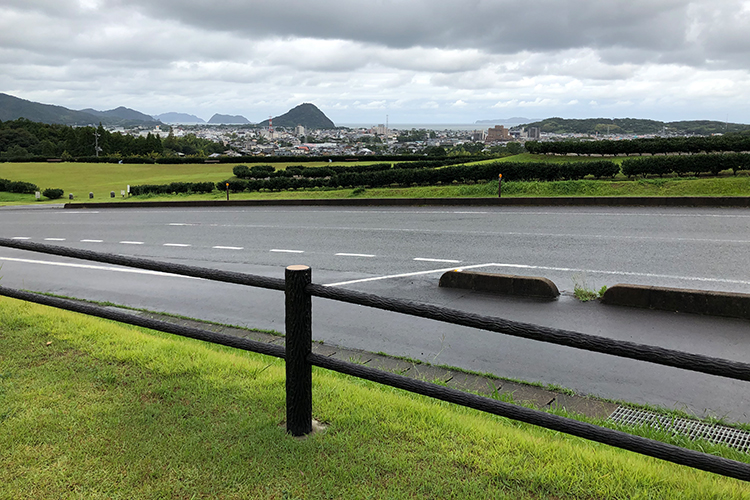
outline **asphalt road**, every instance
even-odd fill
[[[745,361],[750,358],[747,321],[607,307],[597,303],[581,304],[570,296],[575,282],[593,288],[620,282],[750,293],[750,212],[737,209],[571,208],[381,208],[269,207],[220,209],[116,209],[112,210],[0,209],[0,236],[279,277],[290,263],[311,265],[315,282],[453,307],[474,312]],[[595,354],[321,300],[314,301],[314,337],[325,342],[422,359],[525,380],[556,384],[604,397],[667,406],[749,422],[750,384]],[[283,331],[283,296],[274,292],[151,273],[0,248],[2,285],[118,303],[233,324]],[[553,302],[491,296],[436,287],[441,272],[457,268],[552,278],[564,295]]]

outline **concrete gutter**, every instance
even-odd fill
[[[635,307],[727,317],[750,319],[750,294],[682,289],[649,286],[618,284],[607,289],[601,300],[604,304]]]
[[[714,197],[702,196],[700,197],[525,197],[503,198],[353,198],[331,199],[273,199],[239,200],[149,201],[67,203],[63,208],[70,209],[135,208],[194,207],[283,206],[642,206],[703,207],[750,207],[750,197]]]
[[[548,278],[485,273],[469,271],[456,271],[448,271],[442,275],[439,282],[439,286],[502,294],[545,298],[552,299],[557,298],[560,294],[555,284]]]

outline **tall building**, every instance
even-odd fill
[[[541,135],[540,134],[540,128],[538,127],[529,127],[528,132],[527,138],[530,139],[540,139]]]
[[[511,138],[509,130],[502,125],[498,125],[488,129],[487,137],[485,142],[509,141]]]

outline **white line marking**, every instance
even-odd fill
[[[415,258],[412,260],[417,261],[431,262],[438,263],[459,263],[462,261],[458,260],[441,259],[427,258]]]
[[[337,256],[358,257],[369,258],[373,258],[377,256],[370,254],[365,254],[345,253],[338,253],[334,254]]]
[[[170,223],[167,225],[172,226],[194,226],[197,224],[187,223]]]
[[[83,269],[99,270],[115,272],[161,276],[193,279],[202,280],[202,278],[198,278],[148,270],[135,269],[104,266],[77,264],[67,263],[25,259],[2,257],[0,257],[0,261],[7,261],[25,263],[47,265],[63,267],[69,267]]]
[[[103,241],[104,240],[88,239],[79,240],[82,242],[91,243],[102,243]]]
[[[67,239],[63,238],[44,238],[45,241],[64,241]]]
[[[118,243],[123,244],[136,245],[140,245],[144,244],[144,242],[132,241],[121,241]]]
[[[28,237],[13,237],[12,240],[29,240],[32,238]]]
[[[278,249],[271,249],[270,252],[285,253],[290,253],[299,254],[304,253],[304,251],[298,250]]]
[[[458,270],[454,267],[449,268],[445,268],[426,271],[417,272],[375,277],[354,280],[343,282],[334,283],[323,285],[326,286],[340,286],[365,282],[375,281],[387,279],[407,277],[430,274],[447,272],[449,271]],[[478,268],[483,267],[490,266],[493,264],[481,264],[477,265],[473,265],[460,268],[462,269]]]
[[[666,275],[662,274],[619,271],[591,270],[575,268],[524,265],[499,263],[493,263],[488,266],[509,268],[528,269],[534,269],[567,272],[581,272],[593,274],[597,274],[644,277],[653,278],[670,279],[692,281],[750,285],[750,281],[716,278],[710,278],[687,276]]]
[[[242,250],[245,248],[244,247],[224,246],[214,246],[211,248],[215,249],[234,250]]]
[[[487,214],[490,212],[478,211],[455,211],[452,213],[457,214]]]
[[[188,247],[192,246],[191,244],[187,244],[171,243],[166,243],[162,245],[164,246],[173,247]]]

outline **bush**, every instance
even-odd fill
[[[20,181],[7,181],[5,187],[5,191],[13,193],[28,194],[33,194],[40,189],[39,187],[33,183]]]
[[[49,199],[57,199],[61,198],[64,194],[64,190],[55,188],[46,188],[42,193],[42,195]]]
[[[251,176],[251,172],[249,168],[245,165],[238,165],[233,168],[233,173],[236,177],[244,179],[250,178]]]

